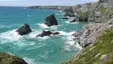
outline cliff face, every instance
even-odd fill
[[[94,8],[97,3],[95,2],[93,3],[87,3],[73,6],[30,6],[27,8],[34,9],[38,9],[36,8],[41,9],[52,9],[61,10],[66,13],[68,14],[66,15],[73,16],[74,13],[77,13],[79,17],[80,20],[82,21],[86,20],[84,21],[88,21],[89,15],[90,13]]]
[[[89,16],[88,21],[91,22],[100,22],[98,23],[103,22],[107,21],[113,17],[112,15],[113,13],[113,1],[111,0],[100,0],[97,4],[95,8],[93,9],[95,10],[92,10]]]
[[[61,64],[112,64],[113,62],[113,50],[112,46],[113,48],[112,43],[113,45],[112,41],[113,43],[112,37],[113,39],[113,19],[110,20],[106,22],[108,23],[92,23],[87,25],[88,29],[89,28],[89,27],[93,29],[89,29],[91,31],[89,31],[90,33],[85,35],[87,35],[87,36],[83,38],[84,35],[83,35],[79,38],[81,39],[80,43],[83,47],[86,44],[88,46],[83,48],[79,53],[74,56],[73,57],[73,58]],[[90,43],[90,45],[88,45],[87,44],[89,41]],[[86,32],[82,33],[85,34],[85,33]]]
[[[113,12],[113,1],[111,0],[101,0],[94,6],[93,6],[92,10],[91,10],[88,18],[89,24],[85,27],[84,28],[82,32],[81,36],[79,36],[80,45],[84,47],[82,50],[71,59],[61,64],[113,64],[113,47],[112,49],[113,45],[112,47],[113,42],[112,44],[113,40],[113,18],[112,20],[113,14],[112,16]]]

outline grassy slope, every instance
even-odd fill
[[[104,64],[113,64],[113,31],[109,29],[108,30],[104,30],[106,31],[100,36],[99,36],[95,42],[95,44],[93,46],[85,48],[83,51],[83,52],[80,56],[76,57],[79,58],[75,60],[75,58],[61,64],[99,64],[100,60],[99,60],[101,56],[107,54],[108,56],[107,60],[103,61]]]

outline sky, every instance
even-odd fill
[[[0,0],[0,6],[37,6],[35,5],[40,6],[53,5],[63,5],[72,6],[78,4],[86,3],[91,2],[95,2],[99,0]]]

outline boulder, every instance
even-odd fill
[[[31,33],[29,32],[33,32],[32,31],[29,25],[28,24],[24,24],[24,25],[17,29],[16,32],[18,32],[19,35],[25,35]]]
[[[22,59],[16,56],[14,56],[4,52],[0,52],[0,64],[29,64]]]
[[[53,35],[59,35],[61,33],[57,32],[53,32],[53,33],[50,31],[43,31],[42,33],[37,35],[36,37],[41,37]]]
[[[71,35],[75,37],[79,37],[80,36],[80,32],[78,31],[76,31]]]
[[[42,33],[37,35],[36,37],[40,37],[49,36],[53,33],[50,31],[43,31]]]
[[[57,21],[54,15],[54,14],[49,15],[51,16],[46,17],[44,24],[46,24],[48,26],[58,25]]]
[[[61,33],[57,32],[54,32],[51,34],[55,35],[59,35]]]
[[[70,21],[68,22],[78,22],[80,20],[77,18],[75,18]]]

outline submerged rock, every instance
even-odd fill
[[[48,26],[58,25],[57,21],[54,15],[54,14],[49,15],[51,16],[46,17],[44,24],[46,24]]]
[[[25,35],[31,33],[29,32],[33,32],[32,31],[29,25],[27,24],[23,24],[25,25],[21,27],[16,30],[16,33],[17,31],[19,35]]]
[[[66,17],[62,17],[58,19],[63,19],[67,20],[70,19]]]
[[[43,31],[42,33],[37,35],[36,37],[41,37],[53,35],[59,35],[61,33],[57,32],[53,32],[53,33],[50,31]]]
[[[54,32],[51,34],[55,35],[59,35],[61,33],[57,32]]]
[[[53,33],[50,31],[43,31],[42,33],[37,35],[36,37],[40,37],[49,36]]]
[[[77,18],[75,18],[70,21],[68,22],[78,22],[80,20]]]
[[[16,56],[11,55],[7,53],[1,52],[0,53],[0,64],[29,64],[22,59]]]

